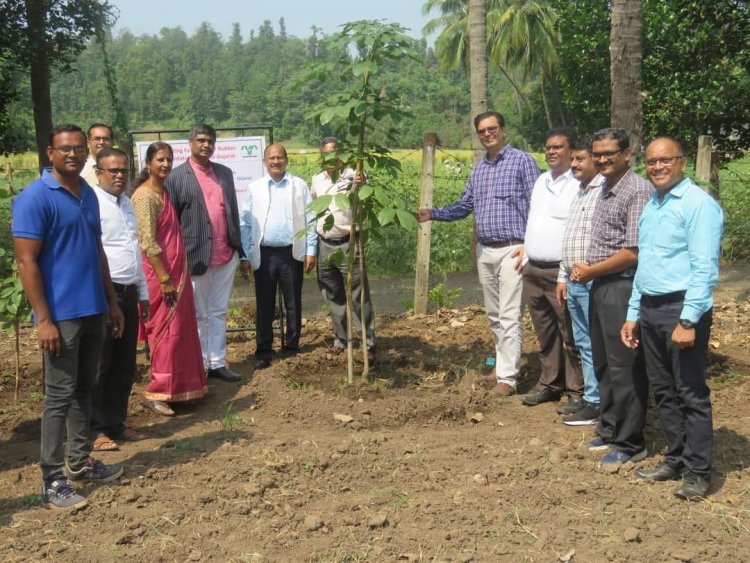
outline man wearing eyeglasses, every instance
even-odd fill
[[[719,255],[723,224],[723,213],[716,201],[684,175],[686,163],[681,143],[671,138],[660,138],[653,141],[646,149],[646,173],[657,190],[646,206],[640,220],[639,260],[625,323],[621,331],[622,342],[630,349],[642,346],[648,376],[659,411],[667,444],[663,463],[653,470],[637,469],[636,476],[651,481],[685,480],[675,492],[677,497],[687,500],[699,500],[705,497],[710,487],[712,452],[712,412],[709,389],[706,383],[707,348],[712,320],[712,293],[719,276]]]
[[[139,320],[139,301],[142,321],[148,320],[149,310],[148,292],[142,268],[141,254],[137,237],[136,216],[131,202],[125,193],[128,186],[129,164],[127,154],[116,148],[104,148],[96,155],[98,185],[93,188],[99,203],[103,247],[108,261],[113,287],[125,320],[123,331],[119,338],[106,338],[97,383],[92,395],[91,437],[93,451],[106,451],[120,449],[116,440],[126,441],[138,439],[141,435],[125,425],[129,397],[136,372],[136,354]]]
[[[92,186],[96,185],[98,181],[98,177],[96,173],[96,156],[101,149],[113,147],[113,131],[111,127],[102,123],[94,123],[89,128],[87,133],[88,151],[88,157],[85,165],[80,175]]]
[[[41,425],[42,505],[57,510],[73,510],[87,506],[87,500],[69,485],[67,481],[80,482],[86,481],[107,482],[118,479],[124,470],[120,464],[107,465],[90,457],[89,425],[91,392],[96,380],[105,334],[105,316],[109,313],[113,337],[119,339],[123,329],[123,315],[112,287],[107,260],[101,245],[101,229],[98,202],[93,190],[80,176],[87,154],[86,139],[82,130],[73,124],[52,129],[47,153],[53,167],[21,192],[13,202],[13,231],[15,253],[24,290],[34,312],[38,342],[44,353],[45,375],[45,397]]]
[[[485,157],[474,168],[460,200],[445,207],[419,210],[418,222],[433,221],[455,221],[474,213],[478,241],[477,252],[477,264],[480,282],[483,289],[486,312],[496,347],[496,371],[486,379],[493,386],[489,394],[496,396],[508,396],[515,393],[520,367],[522,336],[522,277],[516,269],[516,263],[525,234],[531,194],[540,171],[531,155],[505,143],[505,121],[501,114],[490,110],[474,117],[475,130],[486,152]]]
[[[592,158],[597,169],[605,180],[592,217],[591,236],[585,262],[574,263],[570,278],[574,283],[586,283],[593,280],[590,292],[590,332],[594,368],[600,394],[600,417],[597,436],[587,443],[588,450],[607,452],[600,461],[601,465],[608,466],[638,461],[647,455],[643,430],[645,420],[648,385],[640,352],[623,345],[619,333],[626,316],[638,255],[638,222],[644,207],[653,192],[653,187],[630,168],[631,151],[628,133],[620,128],[608,128],[596,132],[592,138]]]
[[[566,306],[557,297],[557,281],[563,254],[563,237],[572,202],[578,193],[579,183],[571,171],[571,146],[576,140],[576,132],[567,126],[549,130],[546,136],[545,159],[550,168],[537,179],[532,194],[523,250],[525,262],[521,270],[523,277],[523,299],[527,306],[540,346],[541,373],[537,385],[521,399],[524,406],[534,406],[549,402],[557,402],[565,392],[569,401],[557,409],[558,414],[574,414],[583,407],[583,380],[578,349],[574,341],[570,315]]]

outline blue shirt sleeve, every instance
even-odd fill
[[[34,188],[30,187],[16,197],[12,205],[13,214],[12,221],[12,233],[14,237],[39,240],[44,238],[49,228],[49,211],[47,207],[40,198],[38,198]]]
[[[438,207],[430,209],[432,220],[449,222],[464,218],[474,211],[474,189],[475,191],[474,172],[470,176],[466,187],[458,201],[452,204],[442,207]]]

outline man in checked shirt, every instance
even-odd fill
[[[642,212],[653,191],[651,184],[636,174],[630,167],[631,152],[628,133],[622,129],[608,128],[595,133],[592,140],[592,157],[599,172],[606,179],[592,217],[591,238],[585,262],[576,262],[569,277],[571,281],[584,284],[592,281],[590,293],[590,330],[594,367],[600,398],[600,419],[597,436],[586,444],[590,451],[607,451],[600,463],[604,466],[639,461],[647,455],[643,433],[645,420],[648,385],[641,351],[626,347],[620,339],[620,330],[625,321],[638,257],[638,223]]]
[[[490,110],[474,117],[475,130],[486,152],[485,158],[475,165],[461,198],[456,202],[445,207],[419,210],[418,221],[455,221],[474,213],[478,241],[477,252],[477,264],[480,282],[483,289],[486,312],[496,346],[496,373],[487,378],[493,386],[489,394],[497,396],[508,396],[515,393],[520,367],[522,336],[522,277],[516,269],[516,264],[526,229],[531,193],[540,171],[532,156],[505,143],[505,121],[501,114]]]

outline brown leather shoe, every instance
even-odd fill
[[[502,382],[495,385],[489,392],[490,395],[495,396],[501,396],[505,397],[510,396],[516,393],[516,389],[508,384],[503,382]]]

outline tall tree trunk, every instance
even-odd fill
[[[641,89],[642,33],[642,0],[612,0],[610,48],[611,65],[610,69],[611,81],[611,126],[626,129],[630,135],[631,146],[636,162],[640,157],[642,142],[642,107],[643,99]]]
[[[486,16],[487,4],[486,0],[469,0],[469,36],[470,58],[470,99],[471,111],[470,136],[472,143],[473,163],[479,162],[484,157],[484,150],[474,130],[473,123],[473,117],[488,110],[487,97],[487,66],[488,62],[487,49],[487,31]],[[472,263],[475,270],[477,266],[476,248],[477,244],[476,223],[473,228],[472,243]]]
[[[28,40],[31,51],[30,58],[30,77],[35,129],[35,136],[40,170],[51,165],[47,156],[48,136],[53,127],[50,88],[50,68],[45,29],[45,15],[48,8],[48,2],[44,0],[25,0]]]
[[[540,82],[540,90],[544,109],[546,118],[548,125],[548,129],[552,129],[554,125],[551,114],[547,95],[546,86],[546,81],[543,76]]]
[[[471,118],[487,110],[487,49],[486,0],[469,0],[469,36],[470,58],[470,86]],[[474,133],[473,122],[470,127],[474,160],[475,163],[483,158],[483,148],[478,138]]]

